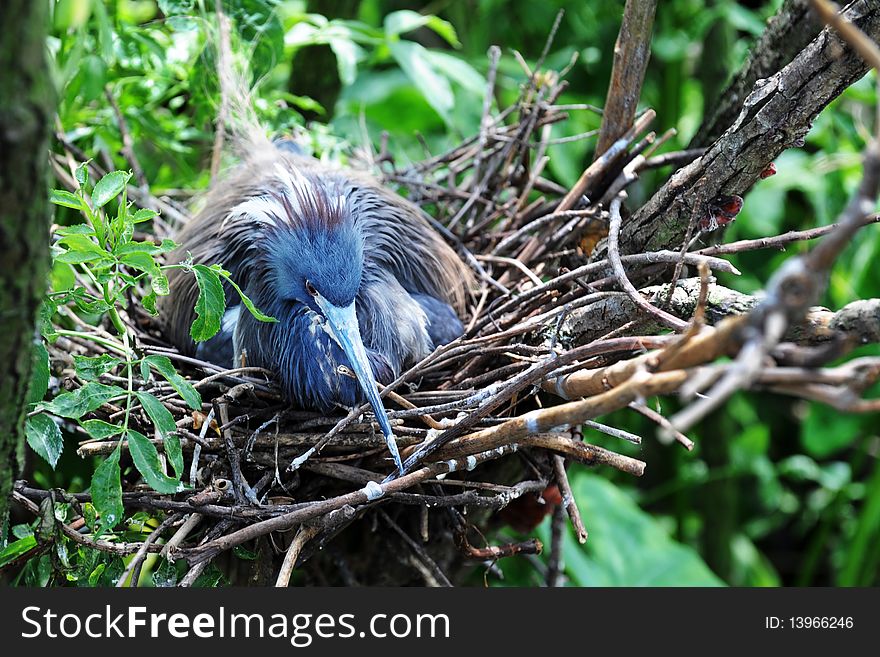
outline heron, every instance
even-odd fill
[[[268,139],[250,146],[246,158],[208,191],[202,208],[177,234],[178,249],[171,260],[189,257],[196,263],[220,263],[261,311],[277,319],[275,323],[260,322],[252,316],[229,290],[220,332],[208,342],[194,344],[189,332],[198,293],[196,281],[179,269],[171,272],[171,294],[163,300],[166,336],[182,351],[227,368],[242,362],[270,370],[277,375],[285,398],[298,406],[327,412],[340,405],[351,408],[369,401],[398,473],[404,472],[399,452],[376,382],[389,383],[407,367],[463,333],[461,319],[471,278],[470,270],[430,224],[425,212],[362,171],[332,167],[303,154],[291,141]]]

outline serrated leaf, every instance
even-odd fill
[[[92,201],[95,208],[101,208],[122,192],[131,176],[128,172],[118,171],[114,171],[105,175],[95,186],[92,192]]]
[[[36,536],[30,535],[16,541],[5,547],[0,553],[0,569],[1,569],[26,554],[37,546]]]
[[[63,449],[63,438],[59,427],[53,419],[45,414],[39,414],[27,418],[25,428],[28,445],[54,469]]]
[[[80,426],[93,438],[103,440],[115,435],[120,434],[123,430],[122,426],[109,423],[105,421],[96,419],[81,421]]]
[[[132,221],[136,224],[146,222],[160,214],[156,211],[151,209],[145,208],[141,208],[135,212],[132,216]]]
[[[197,316],[192,325],[190,333],[193,340],[197,342],[202,342],[211,338],[220,330],[222,318],[226,308],[225,294],[218,274],[208,266],[197,264],[192,267],[193,272],[196,277],[199,293],[195,308]]]
[[[73,299],[74,302],[78,308],[86,313],[100,315],[106,312],[110,309],[110,305],[106,301],[99,299],[90,300],[76,294]]]
[[[172,465],[177,476],[181,477],[184,471],[183,457],[179,438],[176,434],[177,427],[172,414],[156,397],[149,393],[140,391],[135,393],[145,411],[158,430],[163,439],[164,450]]]
[[[135,251],[125,253],[119,257],[120,262],[134,269],[148,273],[158,273],[158,266],[153,257],[149,253],[142,251]]]
[[[93,252],[79,251],[66,251],[54,257],[55,261],[68,264],[79,264],[101,260],[104,258],[103,254]]]
[[[55,233],[60,236],[75,235],[73,234],[79,235],[94,236],[95,232],[93,228],[87,224],[82,223],[69,226],[63,226],[56,228]]]
[[[156,291],[152,290],[141,298],[141,305],[150,315],[154,317],[158,315],[157,302],[157,296]]]
[[[56,334],[51,322],[52,318],[57,310],[56,304],[50,299],[44,298],[39,308],[37,320],[37,327],[41,335],[47,338],[53,338]]]
[[[179,480],[167,476],[164,472],[156,448],[148,438],[139,432],[131,429],[126,433],[129,450],[136,467],[148,485],[159,493],[168,494],[179,492],[185,489]]]
[[[113,230],[116,237],[115,244],[125,244],[130,243],[134,232],[134,224],[128,212],[127,191],[124,187],[117,205],[117,215],[113,222]]]
[[[148,241],[130,242],[122,244],[115,249],[114,253],[119,256],[129,253],[139,253],[158,254],[168,252],[177,247],[176,243],[169,239],[163,239],[160,246]]]
[[[103,354],[95,357],[88,357],[77,355],[73,356],[76,373],[83,381],[96,381],[101,375],[111,371],[115,367],[123,363],[123,359],[107,354]]]
[[[32,364],[31,377],[28,389],[27,403],[35,403],[41,401],[45,395],[48,389],[50,375],[49,362],[49,354],[44,344],[40,341],[33,345],[32,356]]]
[[[52,189],[50,196],[50,200],[53,204],[78,210],[83,210],[83,201],[76,195],[64,190]]]
[[[91,487],[92,502],[100,516],[100,522],[97,536],[112,528],[124,518],[124,508],[122,500],[121,473],[119,465],[121,446],[117,445],[116,449],[98,466],[92,476]]]
[[[38,409],[63,417],[77,419],[83,415],[96,409],[111,399],[125,394],[125,390],[117,386],[90,382],[73,391],[61,394],[50,402],[38,404]]]
[[[156,295],[165,296],[169,294],[170,290],[168,278],[163,274],[157,273],[152,275],[151,280],[151,289]]]
[[[177,372],[169,358],[165,356],[151,355],[144,359],[151,366],[175,389],[188,406],[194,410],[201,410],[202,404],[202,400],[198,391],[183,377]]]
[[[239,295],[242,302],[253,316],[260,321],[264,322],[275,323],[279,322],[276,318],[266,315],[256,308],[252,301],[232,279],[229,273],[224,270],[219,269],[218,273],[232,286]]]
[[[57,241],[59,245],[63,245],[67,247],[67,251],[56,256],[54,260],[71,264],[95,261],[96,260],[111,260],[110,254],[102,248],[92,239],[89,236],[81,234],[67,234]]]

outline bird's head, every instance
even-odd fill
[[[331,180],[324,180],[277,168],[279,185],[237,207],[236,212],[247,212],[251,218],[264,225],[264,237],[267,241],[265,269],[266,278],[259,283],[267,288],[267,310],[277,309],[281,317],[305,309],[346,355],[349,369],[353,372],[372,407],[399,469],[401,464],[387,415],[378,393],[374,376],[360,332],[356,310],[356,299],[361,283],[364,265],[364,239],[355,217],[351,214],[343,190]]]

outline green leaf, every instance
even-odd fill
[[[76,373],[83,381],[96,381],[103,374],[107,373],[124,362],[122,359],[108,354],[104,354],[94,357],[88,357],[77,355],[73,356]]]
[[[167,476],[164,472],[155,446],[142,433],[129,429],[127,435],[129,450],[135,465],[149,486],[160,493],[167,494],[175,493],[184,490],[184,486],[179,480]]]
[[[80,187],[83,187],[88,184],[89,180],[89,166],[88,166],[92,159],[89,159],[81,164],[75,171],[75,178]]]
[[[41,340],[33,345],[31,378],[28,389],[27,403],[35,403],[41,401],[45,395],[48,389],[50,375],[49,362],[49,353]]]
[[[389,47],[393,56],[409,79],[418,89],[431,106],[448,125],[450,121],[450,112],[454,105],[454,96],[448,80],[437,72],[429,60],[426,49],[421,45],[410,42],[399,41],[390,43]]]
[[[154,289],[152,290],[141,298],[141,304],[146,311],[152,316],[158,316],[157,301],[157,295]]]
[[[212,337],[220,330],[222,317],[226,307],[224,291],[218,274],[208,266],[197,264],[192,267],[199,290],[199,295],[195,307],[197,317],[192,324],[190,334],[194,341],[199,342],[206,341]]]
[[[340,81],[346,86],[353,84],[357,75],[357,63],[362,51],[355,43],[348,39],[339,38],[329,39],[329,45],[336,58],[339,77]]]
[[[158,430],[163,439],[164,449],[178,477],[181,477],[184,471],[183,457],[179,438],[176,434],[177,427],[172,414],[156,397],[149,393],[139,391],[135,393],[147,414]]]
[[[151,579],[154,586],[158,588],[176,587],[179,577],[178,572],[174,562],[162,559],[160,564],[152,571]]]
[[[104,571],[106,567],[105,563],[101,563],[88,575],[88,582],[89,586],[94,587],[98,585],[100,578]]]
[[[163,239],[160,246],[148,241],[136,242],[129,242],[121,244],[115,249],[114,253],[119,256],[129,253],[139,253],[158,254],[168,252],[172,250],[177,246],[173,240],[167,239]]]
[[[847,448],[867,434],[868,428],[871,424],[871,418],[855,414],[845,414],[821,404],[813,402],[809,404],[806,416],[800,425],[801,431],[801,442],[806,452],[817,458],[827,458],[833,454]],[[829,431],[827,427],[833,427],[833,431]]]
[[[451,23],[431,14],[428,18],[426,26],[432,30],[446,41],[454,48],[460,48],[462,44],[459,40],[455,28]]]
[[[92,419],[80,422],[80,426],[93,438],[102,440],[121,433],[124,428],[120,425],[115,425],[99,419]]]
[[[55,257],[55,261],[70,263],[70,264],[88,262],[98,260],[110,260],[110,254],[98,245],[93,239],[86,235],[78,234],[68,234],[59,239],[58,244],[63,245],[67,247],[67,251]]]
[[[92,193],[92,201],[95,208],[99,208],[103,206],[122,192],[131,176],[130,172],[114,171],[105,175],[95,186]]]
[[[157,211],[147,208],[143,208],[136,211],[132,216],[132,221],[136,224],[145,222],[159,215]],[[163,242],[167,240],[163,240]]]
[[[134,269],[140,271],[153,275],[161,275],[159,268],[152,255],[148,253],[140,251],[125,253],[119,259],[121,263]]]
[[[105,531],[114,528],[124,517],[124,509],[122,499],[121,474],[119,463],[121,448],[121,443],[116,448],[96,469],[92,477],[90,490],[95,508],[100,515],[100,526],[97,532],[98,536]]]
[[[658,521],[639,508],[631,498],[618,487],[603,478],[578,468],[571,475],[574,498],[581,504],[603,512],[590,515],[588,542],[582,546],[578,544],[569,527],[565,536],[566,571],[575,586],[718,586],[724,584],[706,565],[693,549],[675,541]]]
[[[165,356],[151,355],[143,359],[151,366],[174,388],[189,407],[195,410],[201,410],[202,404],[202,400],[198,391],[183,377],[177,372],[169,358]]]
[[[82,505],[83,517],[86,524],[90,530],[95,531],[98,518],[96,509],[93,503],[89,502],[83,502]]]
[[[252,315],[258,320],[262,322],[266,322],[275,323],[279,321],[276,318],[266,315],[257,309],[251,300],[232,279],[228,271],[218,268],[218,272],[235,290],[239,295],[243,303]]]
[[[55,189],[51,191],[50,200],[53,204],[78,210],[83,210],[84,204],[81,198],[65,190]]]
[[[102,299],[87,298],[81,295],[74,295],[73,300],[78,308],[88,314],[101,315],[110,309],[110,305]]]
[[[50,464],[54,470],[63,449],[63,438],[59,427],[52,418],[44,414],[39,414],[27,418],[25,427],[27,442],[34,451]]]
[[[157,295],[164,296],[168,295],[170,292],[168,277],[161,273],[156,273],[151,276],[151,288],[153,293]]]
[[[158,0],[159,8],[166,17],[189,13],[193,8],[195,0]]]
[[[0,569],[12,563],[17,559],[25,555],[37,546],[36,536],[30,535],[16,541],[5,547],[0,553]]]
[[[440,51],[426,51],[425,55],[430,63],[447,78],[460,85],[465,89],[476,95],[482,96],[485,92],[485,78],[473,68],[470,64],[456,56]]]
[[[411,10],[400,10],[388,14],[384,21],[384,28],[387,36],[395,37],[425,26],[435,32],[455,48],[459,48],[461,44],[452,24],[434,15],[423,15]]]
[[[258,555],[254,550],[250,550],[240,545],[233,548],[233,554],[237,557],[244,560],[253,561],[257,559]]]
[[[41,335],[48,339],[53,338],[56,334],[51,320],[57,310],[56,304],[50,298],[44,298],[39,308],[37,320],[37,327]]]
[[[112,398],[126,394],[124,389],[116,386],[90,382],[71,392],[61,394],[52,401],[38,405],[38,409],[63,417],[76,419],[89,412],[93,411]]]
[[[73,234],[79,235],[94,236],[95,232],[93,228],[87,224],[81,223],[68,226],[63,226],[56,228],[55,232],[60,236],[75,235]]]

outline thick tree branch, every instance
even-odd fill
[[[714,112],[706,117],[688,147],[694,148],[707,146],[720,137],[732,124],[737,117],[745,99],[758,80],[766,78],[776,73],[792,60],[819,32],[821,24],[810,10],[808,0],[786,0],[779,12],[770,19],[766,29],[750,50],[748,59],[735,75],[719,98],[715,99]]]
[[[657,0],[627,0],[620,30],[614,47],[614,61],[598,140],[595,153],[596,159],[600,156],[632,126],[647,65],[650,58],[650,45]]]
[[[634,253],[668,247],[681,243],[693,218],[707,211],[708,204],[721,195],[742,194],[749,189],[769,163],[785,149],[800,144],[815,118],[827,105],[868,71],[867,63],[833,31],[826,28],[782,71],[758,83],[747,99],[734,125],[697,160],[677,172],[632,218],[623,228],[620,245],[625,252]],[[866,1],[853,3],[845,15],[872,39],[880,38],[880,4]]]

